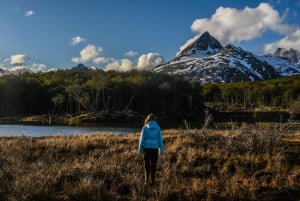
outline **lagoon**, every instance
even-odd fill
[[[74,135],[99,133],[122,134],[132,134],[140,131],[139,130],[134,128],[109,127],[98,127],[76,126],[66,126],[34,125],[12,125],[8,124],[10,125],[0,125],[0,136],[22,136],[41,137],[45,136],[62,135]]]

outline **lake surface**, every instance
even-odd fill
[[[39,137],[43,136],[62,135],[67,135],[86,134],[90,134],[98,132],[102,132],[114,134],[132,134],[140,131],[137,129],[132,128],[104,127],[93,127],[71,126],[50,126],[28,125],[0,125],[0,136],[26,136]]]

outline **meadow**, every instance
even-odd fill
[[[166,152],[159,157],[157,177],[157,183],[155,187],[143,186],[143,157],[137,153],[139,133],[135,133],[127,135],[113,135],[102,133],[87,135],[41,137],[0,137],[0,201],[118,201],[156,200],[165,201],[197,201],[241,201],[268,201],[273,200],[300,201],[300,132],[281,127],[276,128],[267,126],[244,125],[238,128],[219,129],[195,129],[175,130],[171,129],[163,131]]]

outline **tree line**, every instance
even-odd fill
[[[96,70],[85,68],[74,68],[49,72],[31,73],[25,73],[17,75],[7,75],[0,77],[0,117],[9,116],[20,116],[50,114],[51,115],[61,115],[89,113],[122,111],[123,112],[133,112],[144,115],[151,112],[163,117],[176,119],[200,116],[204,114],[205,105],[213,108],[219,111],[240,110],[252,110],[261,107],[289,108],[300,103],[300,76],[286,77],[272,80],[257,82],[249,82],[209,84],[190,83],[177,76],[146,71],[137,71],[123,72]]]
[[[175,119],[197,114],[203,108],[202,99],[199,92],[198,85],[194,85],[178,77],[165,74],[159,74],[147,71],[137,71],[123,72],[96,70],[85,68],[75,68],[66,70],[59,70],[54,72],[40,73],[26,73],[18,75],[8,75],[0,77],[0,116],[19,116],[49,114],[56,115],[61,115],[104,112],[113,112],[117,111],[126,112],[134,112],[142,115],[152,112],[164,117]]]
[[[295,109],[295,106],[299,111],[300,107],[300,75],[288,77],[256,82],[240,82],[234,83],[212,84],[208,84],[202,85],[202,96],[205,97],[205,103],[216,109],[220,111],[243,110],[251,110],[263,108],[272,108],[276,110],[285,109]]]

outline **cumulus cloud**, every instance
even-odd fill
[[[119,60],[115,60],[107,65],[105,68],[105,70],[112,70],[125,72],[128,71],[135,69],[135,64],[131,61],[127,59],[123,59]]]
[[[44,64],[33,63],[31,69],[31,71],[36,72],[44,72],[46,69],[46,65]]]
[[[108,63],[110,60],[111,62],[111,59],[106,57],[97,57],[93,59],[93,61],[95,64]]]
[[[10,73],[17,74],[28,72],[31,72],[31,70],[28,66],[22,65],[18,66],[17,66],[10,69],[9,70]]]
[[[264,52],[267,53],[274,53],[275,50],[280,47],[281,48],[285,48],[287,49],[292,48],[298,50],[300,50],[300,29],[299,29],[294,32],[288,35],[280,40],[273,43],[268,44],[264,46]]]
[[[28,66],[24,64],[17,65],[13,66],[15,67],[7,68],[8,72],[14,74],[18,74],[26,72],[35,72],[33,73],[41,72],[45,72],[47,68],[45,64],[43,64],[33,63],[32,65]]]
[[[151,70],[156,66],[161,64],[164,63],[163,57],[157,53],[150,53],[142,55],[141,55],[138,60],[137,67],[138,69],[143,70]]]
[[[17,66],[25,65],[26,61],[30,58],[25,54],[17,54],[15,55],[11,55],[10,58],[10,64]]]
[[[120,71],[124,72],[136,69],[139,70],[151,70],[158,65],[162,64],[164,61],[163,57],[157,53],[149,53],[141,55],[138,59],[137,62],[134,62],[128,58],[117,59],[113,58],[105,57],[101,55],[103,52],[103,48],[95,46],[96,45],[89,44],[80,51],[80,56],[78,57],[74,57],[70,60],[75,63],[85,63],[90,62],[94,64],[98,64],[98,67],[102,68],[105,70],[111,70]],[[132,50],[125,53],[123,57],[133,57],[137,55],[138,53]],[[79,41],[80,38],[73,37],[74,42],[75,41]]]
[[[95,45],[88,44],[85,48],[80,51],[80,57],[74,57],[72,58],[72,62],[77,63],[83,63],[91,61],[98,61],[99,59],[98,55],[102,53],[101,52],[104,50],[100,47],[96,47]]]
[[[51,68],[46,71],[48,72],[54,72],[58,71],[58,68]]]
[[[111,70],[120,71],[124,72],[132,70],[151,70],[158,65],[163,63],[164,61],[162,56],[157,53],[150,53],[142,55],[138,58],[138,62],[136,63],[128,59],[123,59],[117,60],[115,59],[111,62],[106,65],[105,70]]]
[[[12,55],[8,58],[2,59],[0,57],[0,72],[0,76],[4,74],[20,74],[26,72],[31,72],[35,73],[40,72],[47,72],[52,70],[54,69],[48,69],[46,65],[44,64],[38,63],[26,64],[27,60],[29,60],[29,56],[25,54],[14,54],[16,55]]]
[[[282,23],[287,14],[288,10],[287,9],[282,18],[277,11],[270,4],[266,3],[261,3],[255,8],[245,7],[244,9],[240,10],[232,8],[219,7],[213,15],[209,18],[196,19],[191,26],[191,30],[199,34],[192,39],[190,39],[179,49],[182,50],[190,44],[201,34],[206,31],[212,33],[223,45],[227,45],[229,43],[238,43],[242,41],[252,40],[252,39],[260,37],[265,32],[269,30],[282,34],[287,34],[295,28],[293,27]]]
[[[133,57],[139,54],[138,53],[138,52],[130,50],[131,51],[126,52],[124,56],[127,57]]]
[[[73,37],[71,41],[71,45],[75,46],[76,45],[82,42],[86,42],[86,39],[83,38],[79,36],[75,36],[77,37]]]
[[[35,12],[31,10],[29,10],[27,11],[23,14],[27,17],[31,16],[35,14]]]

